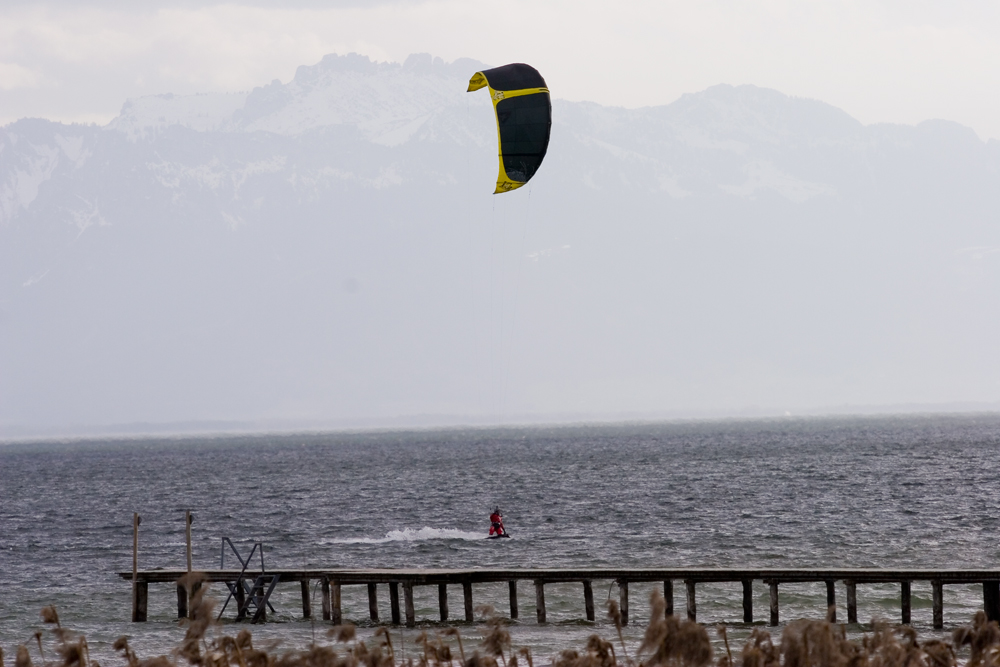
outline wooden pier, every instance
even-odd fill
[[[900,585],[900,621],[909,625],[911,618],[911,584],[916,581],[929,582],[932,588],[933,628],[943,629],[943,589],[945,585],[982,584],[984,609],[989,619],[1000,621],[1000,570],[850,569],[714,569],[692,568],[658,569],[381,569],[268,569],[262,574],[271,580],[271,591],[277,583],[299,583],[301,588],[303,617],[311,618],[310,583],[319,581],[322,592],[322,618],[335,624],[342,622],[341,589],[345,586],[367,586],[370,620],[378,623],[378,586],[389,585],[391,622],[415,626],[413,591],[416,586],[437,586],[440,621],[449,621],[448,586],[462,586],[464,621],[473,622],[473,584],[508,582],[511,619],[518,619],[518,582],[527,581],[534,585],[537,623],[546,623],[545,584],[577,583],[582,585],[585,618],[595,621],[593,586],[594,581],[617,581],[622,622],[627,624],[629,616],[629,583],[662,582],[667,614],[674,614],[674,582],[684,585],[687,619],[697,620],[697,584],[723,581],[742,585],[743,623],[754,622],[753,582],[760,581],[769,586],[769,624],[774,626],[779,624],[779,585],[788,583],[825,582],[827,607],[836,608],[837,583],[842,583],[846,596],[847,623],[857,623],[857,584],[894,583]],[[146,570],[119,573],[122,578],[134,582],[132,617],[134,621],[145,621],[147,616],[148,585],[152,583],[176,584],[187,570]],[[238,598],[243,596],[242,586],[234,586],[241,574],[241,570],[209,570],[203,572],[207,581],[227,583]],[[178,616],[187,616],[187,597],[183,588],[178,587]],[[265,600],[257,621],[265,617],[267,604]],[[403,615],[400,611],[399,588],[403,590]]]

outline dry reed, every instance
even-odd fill
[[[620,610],[613,601],[608,606],[608,616],[615,627],[624,660],[619,660],[613,643],[593,633],[580,651],[568,649],[553,658],[552,667],[729,667],[957,667],[956,652],[968,649],[967,667],[1000,667],[1000,626],[980,611],[975,614],[971,625],[954,630],[951,641],[936,639],[920,642],[914,629],[875,621],[860,641],[847,640],[845,626],[833,622],[831,613],[826,620],[794,620],[785,626],[778,645],[763,628],[755,627],[737,655],[732,651],[725,626],[715,628],[725,650],[716,660],[707,630],[697,623],[665,614],[665,602],[657,590],[650,597],[651,617],[634,661],[626,651]],[[476,610],[484,622],[480,647],[467,658],[458,628],[424,631],[416,638],[421,651],[417,660],[397,660],[388,628],[378,627],[369,643],[358,640],[354,625],[344,624],[328,629],[329,644],[311,643],[306,649],[278,652],[277,648],[255,649],[250,631],[242,627],[235,637],[223,634],[209,638],[215,601],[206,595],[208,589],[203,576],[193,572],[179,581],[189,593],[191,615],[181,644],[168,655],[140,659],[124,636],[112,645],[129,667],[376,667],[455,667],[449,639],[454,636],[459,649],[459,667],[521,667],[520,657],[531,667],[535,667],[528,647],[515,647],[506,621],[487,605]],[[86,638],[62,627],[56,608],[49,606],[41,610],[42,621],[49,626],[57,661],[47,659],[41,631],[15,649],[14,667],[101,667],[90,658]],[[39,663],[34,663],[28,646],[37,643]],[[0,648],[0,667],[4,667],[3,652]]]

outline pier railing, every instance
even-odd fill
[[[944,585],[981,584],[983,588],[984,610],[990,620],[1000,620],[1000,570],[878,569],[715,569],[693,568],[584,569],[574,568],[495,569],[268,569],[266,573],[276,582],[301,584],[303,617],[311,618],[310,582],[320,582],[322,593],[322,618],[337,624],[342,622],[341,587],[354,585],[367,587],[370,619],[378,623],[378,586],[389,585],[391,623],[400,624],[404,615],[407,627],[416,624],[412,589],[417,586],[438,586],[440,621],[449,620],[448,586],[463,586],[464,621],[473,622],[473,584],[507,581],[509,589],[510,618],[518,619],[518,582],[527,581],[534,585],[537,622],[546,623],[545,584],[582,583],[585,618],[595,621],[593,581],[616,581],[619,588],[619,602],[623,623],[628,624],[629,606],[629,582],[662,582],[668,615],[674,613],[674,583],[683,584],[687,619],[697,620],[697,584],[713,582],[738,582],[742,584],[743,622],[754,622],[753,581],[761,581],[769,586],[769,623],[773,626],[779,624],[779,585],[787,583],[822,582],[826,585],[827,603],[836,618],[836,585],[839,581],[845,587],[848,623],[857,623],[857,584],[895,583],[900,585],[901,622],[909,625],[911,618],[911,583],[930,582],[932,589],[933,627],[943,628],[943,589]],[[135,581],[133,597],[133,620],[145,622],[147,615],[148,587],[150,583],[176,584],[188,572],[181,570],[149,570],[119,573],[122,578]],[[240,570],[208,570],[203,573],[207,581],[233,584],[240,576]],[[178,615],[187,615],[187,600],[182,587],[178,587]],[[400,612],[400,587],[403,591],[403,616]]]

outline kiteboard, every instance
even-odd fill
[[[494,535],[489,536],[485,539],[490,539],[490,540],[502,538],[508,538],[512,537],[509,534],[505,532],[504,534]]]

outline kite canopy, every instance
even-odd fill
[[[528,65],[517,63],[478,72],[470,79],[468,93],[488,86],[493,103],[497,122],[499,146],[499,173],[494,194],[514,190],[526,184],[538,169],[546,153],[551,129],[551,103],[549,93],[544,80],[537,70]]]

